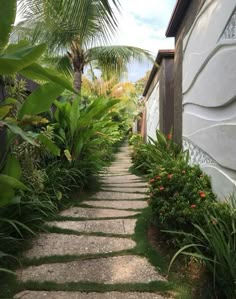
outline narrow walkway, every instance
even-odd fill
[[[128,170],[131,165],[128,146],[124,145],[116,156],[116,161],[105,171],[101,174],[102,190],[89,199],[76,206],[62,212],[57,220],[47,224],[51,233],[42,233],[34,243],[33,247],[24,254],[28,266],[17,272],[19,282],[32,291],[25,291],[15,295],[14,299],[39,299],[43,298],[52,299],[158,299],[166,298],[157,293],[137,292],[131,292],[126,285],[135,285],[139,291],[138,284],[147,284],[151,282],[164,282],[165,280],[145,258],[132,253],[136,245],[132,238],[135,231],[136,222],[141,209],[147,207],[146,198],[147,184],[136,176],[129,173]]]

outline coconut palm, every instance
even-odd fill
[[[143,60],[147,58],[152,59],[149,52],[139,48],[126,46],[107,46],[117,27],[117,20],[115,16],[115,11],[119,10],[119,0],[28,0],[19,0],[20,4],[20,11],[24,20],[15,27],[15,35],[19,38],[25,37],[33,42],[31,43],[46,42],[48,46],[48,51],[51,61],[60,69],[68,73],[73,72],[75,90],[76,89],[79,93],[81,89],[83,71],[86,65],[90,65],[94,62],[99,66],[104,76],[108,79],[110,75],[116,73],[120,75],[125,69],[126,65],[133,59]]]

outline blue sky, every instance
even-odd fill
[[[121,15],[118,15],[119,25],[119,29],[116,36],[113,40],[114,44],[127,45],[144,48],[152,52],[155,57],[159,49],[174,49],[174,42],[172,38],[165,38],[165,32],[175,5],[176,0],[120,0],[121,6],[122,8]],[[146,63],[141,65],[136,63],[129,66],[129,80],[135,81],[145,75],[146,71],[152,67],[152,65]]]

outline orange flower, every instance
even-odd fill
[[[170,180],[173,176],[173,174],[168,174],[167,178],[168,177]]]
[[[192,204],[190,207],[193,209],[196,208],[196,204]]]
[[[162,191],[165,189],[163,186],[160,186],[159,190]]]
[[[205,198],[206,196],[205,192],[201,191],[199,191],[199,194],[201,198]]]
[[[152,179],[148,182],[152,183],[156,180],[154,179]]]
[[[168,134],[167,136],[167,140],[172,140],[172,134]]]

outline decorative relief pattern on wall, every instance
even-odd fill
[[[185,150],[189,150],[190,159],[190,163],[193,164],[203,165],[206,164],[216,164],[216,161],[211,158],[210,156],[189,140],[185,138],[183,138],[183,149]]]
[[[223,40],[228,39],[236,39],[236,10],[235,10],[224,31],[222,35],[222,38]]]
[[[147,110],[147,130],[146,134],[155,140],[156,138],[156,131],[159,127],[159,82],[158,82],[152,92],[149,98],[148,99],[146,108]]]

